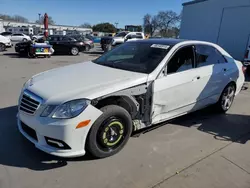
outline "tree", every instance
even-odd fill
[[[14,21],[21,22],[28,22],[28,19],[22,16],[18,15],[14,15],[13,18]]]
[[[50,17],[49,15],[48,20],[49,25],[55,25],[55,21],[53,20],[51,16]],[[36,20],[36,23],[41,24],[45,23],[44,22],[44,16],[42,16],[41,15],[40,20]]]
[[[138,26],[138,32],[142,32],[142,26],[140,26],[142,25]]]
[[[9,15],[0,14],[0,19],[12,21],[21,22],[28,22],[28,19],[22,16],[18,15],[11,16]]]
[[[93,26],[92,28],[94,32],[103,32],[112,33],[116,32],[116,29],[114,25],[107,22],[108,23],[102,23],[94,25]]]
[[[179,25],[181,18],[181,13],[179,16],[176,12],[170,11],[159,11],[157,15],[153,16],[149,14],[146,14],[143,19],[143,25],[145,33],[149,33],[152,36],[157,30],[159,31],[161,36],[166,37],[173,37],[173,36],[177,37],[178,35],[179,29],[175,29],[179,27]]]
[[[162,36],[165,36],[170,28],[174,27],[180,20],[180,16],[175,12],[171,11],[161,11],[157,14],[156,18],[158,29],[159,29]]]
[[[143,19],[143,23],[144,31],[145,33],[149,33],[152,36],[157,28],[158,27],[157,22],[156,16],[153,16],[149,14],[146,14]]]
[[[84,28],[92,28],[91,24],[90,24],[86,22],[85,23],[80,25],[79,27]]]

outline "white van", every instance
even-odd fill
[[[34,31],[32,27],[8,27],[7,30],[8,32],[12,32],[14,34],[19,33],[23,33],[27,35],[33,35],[34,33]]]

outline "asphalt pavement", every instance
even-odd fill
[[[23,83],[33,75],[43,71],[93,59],[102,54],[99,48],[87,53],[82,53],[78,56],[53,56],[49,58],[39,58],[33,59],[21,58],[15,54],[13,49],[0,53],[0,178],[0,188],[95,188],[99,187],[106,188],[145,188],[158,187],[163,188],[167,187],[174,188],[250,188],[250,92],[248,88],[249,82],[246,82],[246,87],[236,98],[232,107],[226,115],[215,114],[210,108],[187,115],[167,123],[161,124],[137,137],[131,137],[128,143],[122,151],[114,156],[96,161],[89,155],[77,158],[65,159],[48,155],[37,149],[19,133],[16,124],[17,102]]]

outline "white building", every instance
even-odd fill
[[[34,34],[37,34],[39,31],[40,30],[42,31],[44,29],[44,25],[43,24],[31,23],[14,22],[12,21],[3,20],[2,23],[4,27],[4,28],[13,27],[30,27],[34,28]],[[49,25],[49,29],[52,30],[61,31],[65,31],[69,30],[71,31],[73,30],[84,33],[91,33],[92,31],[92,29],[90,28],[81,28],[76,26],[58,25]],[[1,25],[0,27],[1,29]]]
[[[180,33],[180,38],[201,40],[213,42],[218,44],[224,48],[235,58],[239,60],[243,60],[246,51],[246,47],[249,45],[250,27],[250,0],[197,0],[189,2],[183,4],[183,14]]]

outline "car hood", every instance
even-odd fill
[[[41,97],[49,103],[60,103],[65,102],[71,100],[82,98],[93,99],[121,90],[141,84],[146,83],[148,75],[140,73],[132,72],[108,67],[96,64],[90,61],[88,62],[80,63],[51,70],[44,72],[34,76],[26,83],[25,88]]]

